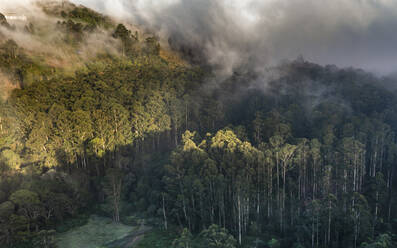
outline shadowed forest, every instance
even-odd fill
[[[394,79],[378,77],[357,69],[318,65],[299,58],[268,69],[262,74],[248,68],[237,69],[230,77],[220,79],[208,64],[198,62],[189,49],[173,50],[163,47],[157,36],[137,31],[86,8],[69,4],[52,8],[41,6],[48,19],[45,26],[33,22],[20,27],[9,22],[0,14],[0,158],[0,247],[57,247],[55,235],[86,224],[91,214],[112,218],[113,222],[128,225],[139,225],[131,216],[138,215],[153,228],[136,247],[161,247],[190,248],[199,247],[230,248],[237,247],[278,248],[390,248],[396,246],[397,222],[397,92],[393,89]],[[57,43],[72,54],[66,58],[55,52],[30,49],[14,38],[16,34],[47,41],[51,29],[58,30]],[[86,51],[86,42],[91,35],[104,38],[100,44],[101,52]]]

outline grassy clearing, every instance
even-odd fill
[[[88,220],[87,224],[84,225],[63,233],[58,234],[56,237],[56,242],[59,248],[98,248],[105,247],[105,243],[106,244],[114,240],[121,239],[129,234],[135,230],[136,230],[136,227],[122,224],[114,224],[110,218],[101,217],[93,215]]]
[[[154,229],[154,230],[144,235],[144,238],[137,244],[136,248],[170,248],[172,247],[172,243],[173,241],[177,236],[178,235],[176,231],[166,231],[158,229]]]

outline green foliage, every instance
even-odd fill
[[[44,65],[30,58],[25,54],[25,50],[17,45],[17,43],[13,40],[9,39],[2,43],[0,41],[0,70],[10,77],[16,87],[19,84],[23,86],[29,85],[35,81],[41,79],[49,77],[54,71],[52,67]]]
[[[35,211],[35,207],[40,203],[38,195],[34,192],[27,190],[22,189],[15,192],[10,196],[10,200],[15,204],[16,204],[21,211],[22,211],[27,215],[33,215],[32,211]]]
[[[236,241],[233,237],[233,236],[228,233],[227,230],[216,225],[211,225],[208,229],[204,230],[201,234],[203,237],[205,241],[206,245],[206,247],[213,248],[232,248],[236,247]]]
[[[54,241],[55,230],[41,230],[37,235],[37,236],[34,241],[34,245],[38,247],[49,248],[56,248],[55,239]]]
[[[9,149],[5,150],[3,150],[0,154],[0,162],[1,168],[0,166],[0,171],[4,171],[3,172],[10,169],[13,170],[19,170],[22,162],[20,156],[13,151]]]
[[[131,39],[131,31],[126,28],[123,24],[118,24],[115,31],[114,30],[113,37],[115,38],[119,38],[124,41]]]
[[[138,50],[138,35],[136,34],[135,36],[131,34],[131,31],[126,28],[123,24],[118,24],[113,34],[113,37],[121,40],[121,52],[123,55],[132,57],[137,55],[139,53]]]
[[[12,241],[12,233],[10,230],[9,224],[11,220],[11,216],[14,212],[15,208],[15,206],[12,202],[8,201],[7,201],[0,204],[0,242],[4,244],[10,245]]]
[[[303,61],[295,61],[273,68],[281,76],[267,84],[265,92],[258,86],[261,77],[248,69],[248,73],[239,72],[212,87],[205,82],[218,80],[209,70],[167,59],[156,36],[141,39],[123,24],[115,25],[107,18],[89,9],[69,6],[58,13],[66,20],[57,25],[65,40],[59,41],[61,50],[72,51],[79,62],[86,62],[84,66],[72,74],[56,69],[34,51],[26,50],[6,37],[0,45],[0,74],[10,80],[16,89],[0,103],[0,246],[33,245],[40,247],[52,247],[53,228],[60,232],[89,223],[90,228],[104,224],[102,220],[88,221],[88,217],[76,218],[83,210],[89,211],[93,205],[105,206],[115,223],[133,211],[141,211],[160,220],[166,229],[176,224],[184,228],[182,233],[156,230],[146,235],[138,247],[233,247],[253,244],[253,240],[269,240],[266,247],[358,247],[393,247],[393,235],[396,231],[396,214],[393,209],[397,202],[396,181],[397,147],[396,143],[397,95],[380,86],[384,80],[356,70],[320,66]],[[108,29],[110,51],[85,60],[80,54],[92,32],[100,32],[101,28]],[[66,242],[85,242],[85,229],[76,236],[67,237]],[[40,26],[27,28],[27,34],[41,40]],[[118,225],[108,220],[107,226],[113,228]],[[0,14],[0,24],[4,24],[4,18]],[[265,246],[259,241],[256,246]]]
[[[145,50],[147,54],[157,55],[158,56],[160,52],[160,44],[156,38],[154,37],[150,37],[146,39],[145,43],[146,47]]]
[[[172,247],[175,248],[190,248],[192,245],[192,235],[188,229],[186,228],[185,227],[182,231],[181,235],[172,242]]]
[[[56,229],[57,233],[63,233],[71,230],[78,227],[83,226],[87,224],[89,220],[89,215],[85,214],[81,214],[65,220],[59,225],[56,226]]]
[[[267,246],[270,248],[279,248],[280,246],[280,244],[278,240],[273,238],[272,239],[268,241]]]
[[[159,145],[160,135],[171,129],[171,115],[170,102],[183,93],[182,87],[197,80],[199,72],[194,68],[176,67],[155,56],[140,54],[133,62],[113,57],[102,57],[72,77],[64,76],[53,78],[31,78],[33,83],[14,91],[7,101],[0,106],[0,167],[4,176],[9,176],[1,198],[16,205],[9,218],[2,220],[5,232],[0,242],[10,244],[40,242],[50,242],[44,231],[56,228],[59,232],[77,225],[64,220],[76,216],[81,209],[86,209],[89,202],[93,199],[100,195],[106,195],[105,199],[111,206],[115,221],[119,221],[119,202],[129,194],[120,187],[135,187],[137,172],[132,173],[130,169],[135,151],[130,148],[136,145],[144,149],[152,148],[152,144]],[[0,56],[0,67],[11,73],[11,68],[15,68],[15,75],[20,75],[20,68],[27,68],[34,72],[36,65],[25,55],[25,51],[11,40],[3,44]],[[77,22],[71,20],[64,24],[69,33],[83,35],[86,29]],[[127,172],[123,186],[110,179],[118,179],[121,174],[112,176],[111,169],[116,167]],[[20,79],[27,83],[27,74],[23,72]],[[90,185],[94,186],[90,190],[98,192],[90,195],[87,190]],[[18,180],[25,181],[25,185],[16,185]],[[54,223],[66,223],[58,227]],[[119,190],[113,191],[115,184]],[[170,92],[163,91],[169,87]],[[157,211],[154,205],[153,212]]]
[[[392,238],[390,234],[382,234],[378,236],[374,242],[367,244],[369,243],[364,243],[360,246],[363,248],[389,248],[393,247]]]
[[[68,13],[67,14],[64,12],[63,16],[67,17],[96,26],[100,26],[106,28],[108,28],[112,26],[112,22],[111,22],[110,18],[109,18],[94,11],[85,7],[76,7]]]
[[[82,24],[84,23],[78,22],[74,22],[73,20],[69,19],[67,20],[69,21],[58,22],[58,27],[64,29],[65,31],[65,39],[66,43],[76,46],[83,41],[84,37],[84,31],[92,31],[96,28],[90,24],[86,25]]]

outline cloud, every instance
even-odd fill
[[[266,64],[276,63],[284,59],[293,59],[302,54],[308,60],[322,64],[334,64],[345,67],[352,66],[383,74],[394,72],[397,68],[397,33],[394,29],[397,25],[397,1],[391,0],[248,0],[148,0],[72,0],[72,2],[84,5],[117,17],[121,17],[148,26],[164,35],[176,37],[183,42],[198,45],[212,64],[223,68],[224,72],[229,72],[235,68],[247,63],[253,66],[262,66]]]
[[[9,12],[7,11],[13,12],[17,10],[21,10],[22,9],[26,11],[27,10],[32,10],[32,7],[34,7],[34,4],[31,4],[36,1],[32,0],[2,0],[0,3],[0,12]]]
[[[391,0],[233,0],[77,0],[70,0],[74,3],[82,4],[104,13],[142,25],[160,34],[166,40],[170,37],[177,45],[192,46],[201,51],[211,64],[226,74],[244,65],[259,69],[270,64],[275,64],[285,59],[293,59],[301,55],[306,59],[321,64],[334,64],[344,67],[352,66],[381,74],[397,73],[397,33],[394,29],[397,25],[397,1]],[[32,9],[32,0],[1,0],[0,11],[19,8]]]

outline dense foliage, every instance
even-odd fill
[[[165,231],[181,230],[180,236],[165,243],[174,247],[393,247],[397,226],[397,216],[393,209],[397,203],[396,179],[397,149],[396,139],[397,123],[397,94],[382,87],[384,80],[358,70],[319,66],[302,60],[293,61],[271,69],[277,77],[264,81],[264,75],[242,70],[226,80],[212,85],[217,78],[209,71],[164,57],[162,49],[155,37],[140,38],[122,25],[109,24],[110,20],[84,8],[78,8],[60,14],[65,20],[57,24],[64,28],[66,43],[75,46],[84,39],[85,35],[101,25],[112,29],[110,36],[120,41],[119,55],[102,54],[69,76],[34,60],[14,41],[5,39],[0,48],[0,69],[22,85],[0,104],[0,244],[9,247],[54,247],[52,235],[60,224],[86,211],[96,211],[112,217],[116,223],[132,212],[141,212],[160,219]]]

